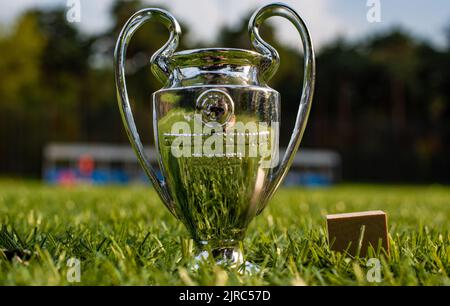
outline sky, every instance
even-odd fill
[[[399,26],[419,37],[430,41],[438,46],[444,46],[446,42],[445,29],[450,27],[450,0],[444,0],[284,0],[284,2],[292,6],[305,20],[309,28],[315,44],[318,48],[338,37],[346,37],[350,39],[356,39],[372,33],[377,33],[395,26]],[[164,6],[182,23],[189,27],[189,38],[194,42],[210,43],[214,47],[213,39],[222,26],[235,26],[244,19],[249,17],[257,7],[273,2],[273,0],[143,0],[148,7],[155,6]],[[114,0],[78,0],[81,7],[81,22],[76,24],[85,32],[92,33],[106,31],[110,25],[109,10]],[[25,10],[32,7],[49,8],[56,6],[67,6],[69,2],[75,0],[0,0],[0,24],[12,24],[17,17]],[[295,31],[288,21],[284,21],[279,18],[275,18],[274,24],[281,41],[293,46],[299,45],[299,38]],[[370,9],[367,4],[374,1],[380,3],[380,22],[367,22],[367,14]]]

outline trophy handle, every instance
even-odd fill
[[[135,124],[128,96],[125,77],[125,69],[126,53],[128,45],[134,33],[146,22],[153,18],[161,22],[168,27],[170,33],[170,37],[167,43],[153,55],[151,60],[152,66],[152,70],[160,81],[165,81],[170,73],[169,67],[167,64],[167,60],[173,53],[178,46],[179,38],[181,32],[179,24],[171,14],[163,10],[159,9],[148,8],[137,12],[126,23],[119,36],[115,50],[114,59],[115,81],[119,107],[123,123],[129,139],[141,165],[163,202],[174,215],[173,201],[168,191],[164,180],[159,180],[154,170],[145,155],[143,146]]]
[[[263,7],[256,11],[250,20],[249,25],[249,30],[252,43],[255,49],[268,57],[272,58],[272,64],[263,72],[266,79],[270,78],[274,73],[279,64],[279,57],[276,50],[261,38],[259,34],[259,26],[267,19],[274,16],[283,17],[287,19],[293,24],[300,34],[303,46],[304,56],[304,78],[302,91],[299,108],[293,132],[285,154],[280,163],[272,172],[269,183],[260,208],[259,207],[258,214],[264,209],[274,192],[279,186],[286,175],[294,159],[302,138],[306,125],[312,102],[315,82],[315,61],[314,50],[309,32],[302,18],[290,7],[285,4],[279,3],[274,3]]]

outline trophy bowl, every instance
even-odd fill
[[[287,173],[299,146],[306,124],[312,101],[315,77],[315,64],[314,51],[308,30],[304,22],[294,10],[285,4],[273,3],[256,10],[249,23],[250,39],[255,51],[225,48],[213,48],[182,51],[176,52],[181,32],[179,24],[171,14],[164,10],[153,8],[143,9],[132,16],[125,25],[119,36],[115,51],[115,77],[119,106],[126,132],[141,165],[163,202],[173,215],[184,224],[194,240],[198,251],[196,259],[212,256],[217,263],[238,267],[250,267],[249,263],[244,262],[240,246],[248,226],[255,216],[261,213]],[[154,74],[163,84],[163,88],[153,93],[153,122],[160,169],[163,179],[159,179],[146,157],[134,121],[126,88],[125,73],[126,49],[133,35],[140,26],[151,19],[159,20],[168,28],[170,35],[168,42],[151,57],[151,67]],[[259,36],[259,27],[268,17],[279,16],[288,19],[301,34],[304,56],[304,81],[297,118],[289,144],[284,157],[279,157],[280,109],[280,94],[266,84],[276,72],[280,62],[279,53]]]

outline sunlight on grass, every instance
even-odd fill
[[[351,259],[328,250],[325,220],[325,214],[380,209],[387,212],[391,242],[391,254],[389,259],[379,255],[383,266],[383,285],[450,285],[450,189],[445,187],[346,185],[325,189],[281,189],[264,212],[249,227],[244,244],[247,259],[260,265],[261,270],[258,274],[250,276],[208,265],[196,272],[190,271],[191,250],[187,231],[164,207],[154,191],[148,187],[91,187],[61,188],[2,180],[0,184],[0,269],[0,285],[23,284],[69,284],[66,278],[68,258],[75,257],[81,261],[81,285],[123,285],[127,284],[172,285],[347,285],[368,284],[364,276],[367,270],[366,259]]]

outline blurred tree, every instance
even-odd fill
[[[406,109],[407,92],[412,86],[416,85],[415,78],[417,75],[417,70],[419,61],[416,43],[407,35],[400,30],[395,30],[386,36],[377,37],[370,42],[368,47],[370,56],[375,63],[383,66],[383,70],[387,73],[387,80],[390,87],[391,119],[394,133],[399,133],[405,130],[407,122]]]
[[[72,23],[67,22],[64,9],[50,11],[35,11],[39,24],[39,30],[46,39],[47,43],[41,58],[41,70],[42,78],[41,91],[44,96],[40,103],[47,105],[48,131],[48,138],[54,141],[74,141],[89,140],[89,135],[84,129],[87,125],[86,114],[89,110],[90,100],[85,86],[89,71],[88,58],[90,53],[91,41],[81,35]]]
[[[360,114],[360,110],[364,108],[367,109],[373,107],[366,100],[362,106],[361,96],[363,91],[365,90],[364,85],[370,84],[371,68],[367,58],[354,46],[341,38],[338,39],[322,49],[318,55],[319,60],[318,63],[317,84],[316,101],[320,101],[315,104],[314,120],[325,126],[315,126],[318,131],[314,145],[335,147],[345,152],[350,144],[354,144],[355,139],[358,135],[358,129],[355,128],[356,120]],[[333,133],[326,133],[332,129]]]
[[[22,96],[28,94],[27,91],[35,86],[39,82],[40,72],[40,60],[43,53],[46,42],[45,38],[38,30],[38,22],[34,15],[30,13],[23,16],[18,22],[11,34],[0,41],[0,69],[1,73],[0,90],[3,105],[18,110],[23,109],[27,100]]]
[[[41,59],[46,43],[46,37],[39,32],[38,21],[34,13],[28,13],[21,17],[12,31],[0,40],[0,97],[0,149],[1,171],[32,171],[26,163],[30,158],[37,167],[38,165],[35,155],[37,140],[44,136],[40,134],[40,129],[43,125],[42,116],[44,109],[39,103],[41,95],[40,87],[41,81]]]
[[[30,173],[39,173],[43,145],[49,141],[81,141],[89,137],[83,132],[88,94],[85,90],[85,80],[89,72],[89,66],[87,61],[90,51],[90,43],[88,39],[83,38],[71,24],[66,22],[64,10],[43,11],[33,10],[23,15],[18,21],[15,30],[0,42],[0,55],[3,59],[0,65],[0,90],[4,119],[1,123],[7,127],[3,128],[1,156],[13,162],[2,165],[6,170]]]
[[[398,29],[393,29],[352,43],[340,37],[317,51],[317,79],[314,103],[302,147],[336,148],[343,155],[344,178],[353,180],[450,181],[450,142],[450,37],[448,48],[441,50]],[[143,6],[140,1],[115,1],[111,9],[112,27],[100,35],[84,35],[72,24],[66,22],[64,8],[43,11],[37,10],[28,11],[19,18],[13,28],[0,32],[0,161],[0,173],[15,173],[39,175],[43,145],[50,141],[79,142],[127,142],[117,107],[113,68],[113,49],[120,30],[130,16]],[[129,47],[127,65],[127,82],[136,120],[143,140],[152,143],[151,94],[163,86],[150,73],[149,60],[151,55],[165,43],[169,35],[165,27],[156,22],[151,22],[136,33]],[[263,38],[279,51],[281,59],[281,66],[269,85],[281,93],[282,108],[282,145],[286,145],[291,135],[288,131],[293,126],[297,111],[303,72],[302,52],[281,44],[272,26],[269,22],[261,30]],[[218,35],[216,46],[251,49],[246,21],[233,28],[223,28]],[[187,45],[183,39],[178,50],[183,50]]]

